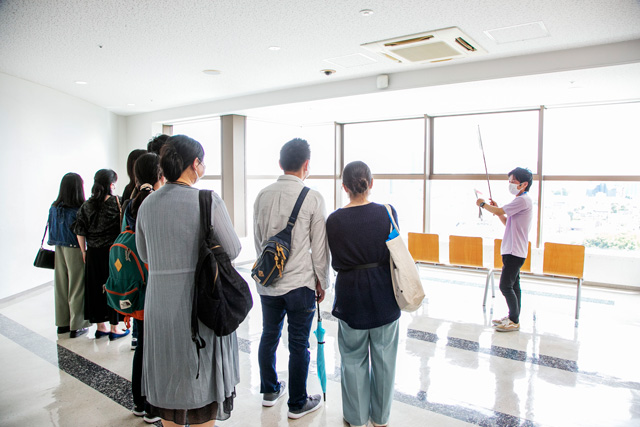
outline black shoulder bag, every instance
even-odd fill
[[[212,192],[208,190],[199,190],[200,218],[201,226],[199,255],[195,275],[195,285],[192,308],[191,325],[192,340],[196,345],[198,353],[198,376],[199,374],[199,350],[205,347],[205,343],[199,332],[198,319],[218,336],[225,336],[233,333],[244,320],[253,305],[252,296],[247,283],[233,266],[226,252],[214,238],[211,223]]]
[[[41,244],[36,257],[34,261],[34,266],[41,268],[54,269],[55,265],[55,251],[50,250],[43,247],[45,237],[47,233],[48,226],[48,222],[47,222]]]
[[[300,209],[305,198],[309,190],[309,187],[304,187],[299,195],[286,227],[276,235],[268,239],[266,244],[260,256],[256,261],[251,271],[253,279],[258,283],[266,287],[271,285],[277,278],[281,278],[283,273],[284,267],[289,257],[291,242],[291,233]]]

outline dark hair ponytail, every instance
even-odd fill
[[[177,181],[185,170],[190,166],[196,158],[202,161],[204,157],[204,150],[201,144],[197,141],[185,135],[176,135],[167,139],[166,143],[162,146],[160,162],[164,176],[171,182]]]
[[[154,191],[153,186],[162,178],[162,172],[160,168],[160,159],[158,155],[154,153],[147,153],[138,158],[135,163],[134,170],[136,182],[136,187],[138,191],[132,202],[131,209],[131,213],[134,218],[136,218],[139,207],[146,197],[150,195]]]
[[[364,194],[370,187],[372,180],[372,175],[369,167],[363,161],[353,161],[345,166],[342,179],[343,183],[352,195]]]
[[[127,159],[127,174],[129,178],[129,183],[126,185],[124,193],[130,195],[133,190],[136,186],[136,182],[134,170],[134,167],[136,160],[148,151],[144,149],[136,149],[131,151]]]
[[[117,173],[110,169],[102,169],[97,171],[94,177],[94,183],[92,189],[92,194],[89,201],[99,207],[101,207],[107,195],[112,195],[111,185],[117,181]]]
[[[84,185],[82,178],[76,173],[68,173],[63,176],[61,182],[59,192],[57,199],[53,202],[53,206],[62,206],[74,208],[79,208],[84,203],[85,199],[84,189],[83,185]]]

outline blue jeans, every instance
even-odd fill
[[[261,393],[271,393],[279,391],[279,386],[276,368],[276,351],[280,340],[285,314],[287,315],[288,327],[289,355],[289,398],[288,403],[290,410],[296,410],[302,408],[307,399],[306,385],[310,358],[310,354],[308,350],[310,330],[315,313],[315,292],[307,287],[301,287],[281,296],[267,296],[261,295],[261,300],[263,320],[263,329],[258,353],[261,381]]]

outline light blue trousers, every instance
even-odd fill
[[[338,340],[341,357],[341,376],[343,411],[344,419],[350,424],[359,426],[368,424],[369,419],[377,424],[384,425],[388,423],[391,407],[393,401],[395,372],[399,334],[399,320],[374,329],[360,330],[350,328],[346,322],[339,319]]]

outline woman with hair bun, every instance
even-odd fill
[[[344,167],[342,187],[348,195],[350,203],[329,215],[326,225],[328,241],[332,257],[332,267],[338,272],[335,285],[335,299],[332,313],[338,320],[338,343],[341,356],[341,378],[343,409],[343,417],[352,426],[366,426],[370,419],[374,426],[386,426],[389,420],[394,388],[395,368],[399,335],[398,322],[400,311],[395,299],[390,271],[390,254],[385,243],[390,232],[390,221],[386,207],[368,200],[373,181],[370,169],[364,162],[354,161]],[[391,207],[394,218],[397,223],[395,208]]]
[[[177,135],[169,138],[162,148],[160,162],[167,183],[161,188],[149,195],[139,207],[136,223],[136,244],[141,260],[149,265],[149,277],[145,297],[144,341],[142,390],[148,402],[148,415],[161,417],[164,426],[188,425],[195,426],[213,426],[215,421],[230,418],[236,386],[239,382],[238,342],[236,332],[219,338],[211,329],[200,323],[200,334],[207,344],[200,351],[199,375],[196,347],[191,338],[190,319],[195,283],[195,274],[200,242],[200,222],[199,191],[192,186],[205,174],[204,151],[200,143],[184,135]],[[217,194],[213,193],[211,221],[214,235],[232,260],[240,253],[241,246],[223,201]]]
[[[91,197],[83,203],[78,212],[76,221],[73,226],[73,230],[77,236],[85,264],[85,319],[92,323],[97,323],[97,329],[95,335],[96,340],[107,335],[111,341],[129,335],[129,330],[120,331],[116,328],[122,317],[107,305],[106,294],[103,289],[109,275],[109,250],[120,232],[120,222],[121,208],[118,196],[113,196],[117,179],[117,173],[110,169],[101,169],[95,173]],[[111,324],[110,329],[107,325],[107,320]]]

